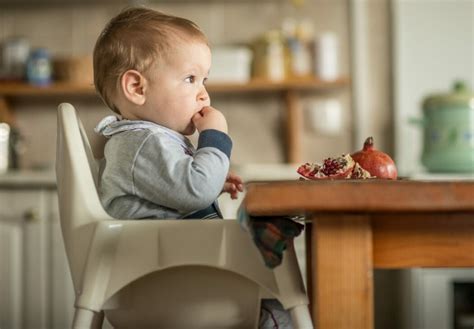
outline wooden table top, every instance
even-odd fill
[[[474,212],[474,181],[432,181],[400,180],[393,181],[372,179],[374,180],[339,180],[251,182],[247,183],[247,192],[244,202],[247,211],[253,215],[284,215],[317,212]]]

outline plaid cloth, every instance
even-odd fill
[[[304,225],[295,221],[291,217],[265,216],[250,216],[241,205],[238,212],[238,220],[241,226],[251,234],[253,240],[260,252],[267,267],[274,268],[281,264],[283,257],[283,252],[287,247],[293,243],[293,239],[299,235],[303,229]]]

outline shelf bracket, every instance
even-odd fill
[[[288,163],[298,163],[301,161],[302,147],[302,138],[301,134],[302,126],[302,113],[299,96],[296,90],[289,89],[284,92],[284,98],[286,106],[286,138],[287,152],[286,159]]]
[[[15,124],[14,114],[9,104],[6,96],[2,95],[0,95],[0,122],[3,122],[9,124],[10,126],[14,126]]]

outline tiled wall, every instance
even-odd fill
[[[336,32],[340,40],[340,64],[343,75],[349,75],[349,6],[346,0],[307,0],[305,6],[299,9],[292,6],[290,0],[238,1],[196,1],[178,2],[153,2],[151,6],[159,10],[188,18],[196,22],[205,31],[213,45],[236,43],[247,43],[268,29],[279,27],[283,18],[288,16],[310,18],[318,32],[328,30]],[[33,47],[38,46],[46,47],[55,55],[83,55],[91,53],[97,36],[108,19],[120,11],[123,6],[106,4],[70,5],[62,7],[58,5],[21,7],[10,6],[0,9],[0,40],[12,35],[22,35],[27,37]],[[284,162],[283,106],[281,95],[268,93],[260,95],[220,95],[213,98],[213,105],[224,112],[228,118],[230,132],[234,140],[233,164],[250,163]],[[60,101],[74,102],[89,130],[107,111],[99,101],[74,97],[43,98],[21,98],[13,103],[20,128],[25,137],[26,146],[22,161],[22,167],[52,166],[54,162],[56,121],[55,108]],[[325,137],[316,135],[304,127],[303,147],[304,151],[304,161],[318,160],[324,157],[350,151],[351,145],[351,123],[350,90],[330,94],[340,99],[343,105],[344,132],[337,136]],[[312,99],[325,96],[307,92],[303,98],[303,108]]]

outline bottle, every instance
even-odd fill
[[[288,75],[297,78],[308,77],[312,75],[312,53],[311,44],[313,37],[313,26],[311,21],[306,19],[297,21],[292,18],[288,17],[284,19],[282,26],[282,31],[285,41],[288,54]]]
[[[315,75],[322,80],[331,81],[337,79],[339,75],[338,54],[338,42],[337,38],[335,34],[330,32],[326,32],[317,37],[315,41]]]
[[[266,74],[268,79],[272,81],[280,81],[285,79],[285,53],[283,40],[281,34],[277,30],[267,32],[265,39],[266,41]]]
[[[291,72],[292,76],[297,77],[307,77],[311,75],[311,68],[312,70],[311,61],[311,55],[308,47],[305,42],[298,38],[293,38],[288,40],[288,47],[290,52],[291,60]]]
[[[27,64],[27,79],[29,83],[36,85],[42,86],[49,85],[52,80],[52,68],[51,61],[49,53],[46,49],[42,48],[38,48],[33,50],[29,57]]]
[[[21,37],[12,37],[5,40],[3,44],[2,50],[0,55],[1,63],[1,68],[3,72],[5,78],[11,80],[21,80],[25,78],[26,68],[26,64],[29,54],[30,49],[28,39]]]
[[[1,174],[5,173],[8,169],[9,165],[9,145],[10,131],[10,127],[8,124],[4,123],[0,123],[0,174]]]

